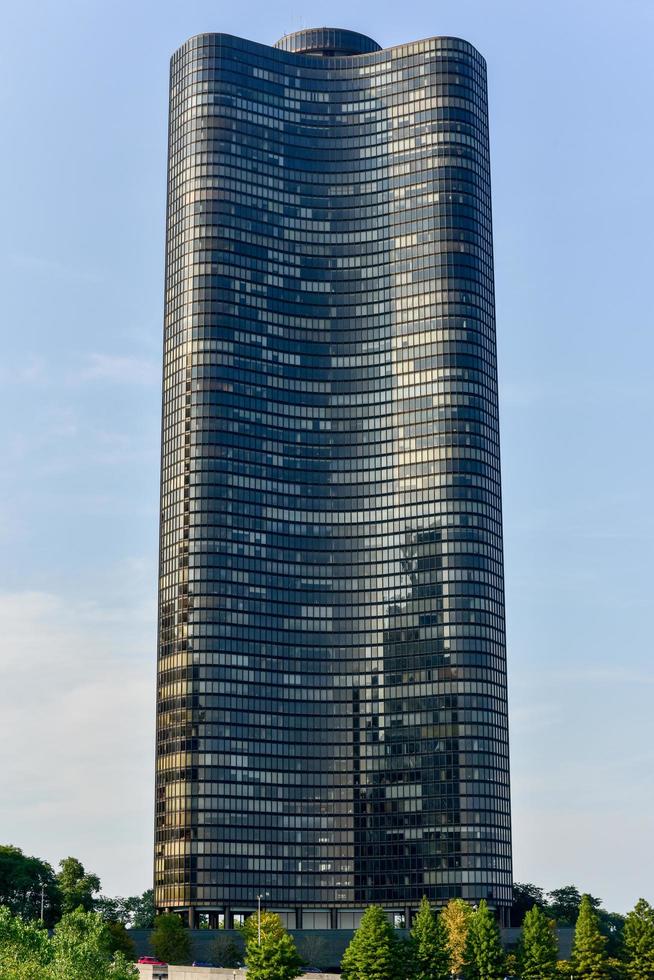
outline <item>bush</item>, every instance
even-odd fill
[[[244,948],[242,944],[227,936],[219,936],[213,943],[211,947],[211,958],[217,965],[227,968],[232,968],[236,967],[244,961]]]

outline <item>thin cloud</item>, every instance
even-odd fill
[[[133,356],[123,356],[100,353],[92,353],[87,356],[85,365],[76,377],[78,381],[104,381],[116,384],[145,385],[161,384],[161,371],[159,361]]]
[[[15,253],[9,257],[11,264],[18,269],[27,270],[31,276],[39,276],[64,282],[96,284],[104,281],[103,276],[96,270],[82,268],[76,260],[69,262],[64,262],[48,256],[31,255],[23,253]]]
[[[117,598],[105,605],[77,600],[68,595],[43,592],[15,592],[0,595],[0,634],[3,638],[0,677],[0,811],[2,842],[14,843],[53,862],[73,852],[104,879],[106,889],[134,893],[149,886],[154,714],[154,608],[147,612],[143,604]],[[124,847],[132,855],[129,861],[115,858]]]

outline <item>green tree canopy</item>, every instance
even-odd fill
[[[397,938],[393,928],[389,922],[384,909],[377,905],[372,905],[367,908],[362,917],[361,922],[345,952],[341,965],[342,980],[395,980],[404,973],[399,961],[399,952]]]
[[[442,923],[446,929],[447,937],[447,942],[450,958],[450,970],[456,977],[461,974],[465,961],[468,933],[473,914],[473,908],[462,899],[451,899],[440,914]]]
[[[129,962],[136,960],[136,947],[125,926],[122,922],[110,921],[105,923],[110,940],[110,949],[111,953],[121,952]]]
[[[582,899],[582,895],[574,885],[568,885],[552,891],[548,893],[548,909],[551,916],[556,920],[558,925],[569,926],[574,926],[578,917]],[[586,895],[592,909],[597,910],[601,907],[601,900],[590,895]]]
[[[449,980],[450,974],[450,956],[448,946],[448,935],[441,918],[431,907],[428,899],[423,896],[411,930],[411,934],[413,949],[413,959],[412,980]]]
[[[57,877],[59,888],[61,895],[63,912],[71,912],[81,907],[84,911],[92,911],[95,906],[95,895],[100,891],[100,880],[97,875],[86,872],[81,862],[73,857],[67,857],[59,863],[60,871]]]
[[[52,951],[51,971],[54,980],[107,980],[109,976],[131,977],[135,976],[135,970],[127,964],[122,954],[118,954],[114,960],[110,931],[98,913],[84,911],[79,907],[73,911],[64,915],[55,928],[51,941]]]
[[[464,972],[467,980],[503,980],[505,963],[505,956],[501,941],[499,927],[495,918],[485,900],[481,900],[470,921],[467,940]]]
[[[303,972],[303,962],[299,955],[293,939],[284,928],[281,918],[275,913],[264,911],[261,915],[261,939],[259,943],[259,915],[250,916],[243,929],[246,939],[245,958],[248,980],[293,980]]]
[[[623,938],[624,942],[624,949],[625,969],[630,980],[654,980],[654,909],[646,900],[640,899],[633,910],[626,915]]]
[[[53,869],[49,864],[37,858],[24,855],[21,849],[8,845],[0,845],[0,905],[6,906],[11,912],[28,920],[39,920],[41,913],[41,889],[43,889],[45,925],[52,926],[59,917],[61,901],[57,879]]]
[[[521,980],[553,980],[556,976],[556,967],[558,955],[558,947],[554,921],[549,919],[546,914],[538,905],[534,905],[525,915],[518,950],[518,963]]]
[[[153,889],[148,889],[139,896],[134,896],[126,900],[128,910],[130,918],[130,924],[133,929],[149,929],[153,927],[156,913],[154,902],[154,893]]]
[[[510,914],[511,916],[511,925],[515,927],[520,927],[527,912],[535,906],[545,909],[547,904],[543,888],[530,883],[523,883],[515,882],[513,885],[513,901]]]
[[[259,936],[259,927],[261,934],[261,938],[268,937],[272,939],[277,939],[281,937],[285,931],[282,921],[279,915],[263,909],[259,917],[258,913],[254,913],[247,918],[239,930],[246,944],[253,938],[258,942]]]
[[[13,914],[7,906],[1,906],[0,911],[0,980],[42,980],[51,957],[48,935],[46,931],[34,922],[28,922]]]
[[[190,960],[191,949],[188,930],[178,915],[172,913],[156,916],[154,925],[154,929],[150,938],[150,943],[155,954],[159,959],[168,963],[179,965],[187,964]]]
[[[112,956],[111,940],[107,927],[99,915],[78,909],[63,916],[52,936],[35,924],[24,921],[5,908],[0,908],[0,980],[133,980],[138,977],[137,969],[119,952]]]
[[[623,933],[625,922],[625,917],[618,913],[610,913],[602,908],[596,908],[599,921],[600,930],[607,940],[606,952],[608,957],[618,958],[622,956],[623,940]]]
[[[120,923],[135,929],[151,929],[154,924],[155,914],[153,889],[145,891],[141,896],[121,897],[123,896],[111,897],[101,895],[95,902],[95,907],[105,921]]]
[[[599,918],[591,897],[587,895],[582,895],[575,931],[572,954],[572,962],[575,975],[581,980],[609,980],[610,976],[606,951],[606,939],[602,934],[599,927]]]

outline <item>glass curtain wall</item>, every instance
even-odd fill
[[[275,49],[219,33],[194,36],[173,55],[171,74],[163,412],[155,869],[156,903],[161,908],[225,913],[252,909],[263,891],[269,908],[337,911],[379,902],[391,909],[413,909],[424,893],[440,904],[456,896],[506,909],[512,897],[501,510],[491,216],[485,62],[471,45],[455,38],[433,38],[385,50],[353,32],[306,31],[284,38]]]

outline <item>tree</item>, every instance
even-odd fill
[[[610,913],[602,908],[597,908],[600,930],[607,940],[606,952],[609,958],[618,958],[622,956],[623,940],[623,934],[625,923],[625,917],[618,913]]]
[[[346,950],[341,963],[342,980],[394,980],[403,973],[399,960],[397,939],[393,928],[390,924],[383,909],[377,905],[370,905],[364,913],[359,926]]]
[[[620,959],[608,956],[607,961],[607,969],[610,980],[627,980],[627,975],[625,971],[625,963]]]
[[[465,961],[465,971],[466,980],[501,980],[504,976],[505,954],[502,946],[499,928],[494,916],[488,907],[486,901],[482,899],[479,904],[471,919],[467,937]]]
[[[37,858],[24,855],[21,849],[8,845],[0,845],[0,905],[6,906],[13,914],[18,915],[27,920],[39,920],[41,915],[41,890],[43,889],[44,920],[47,926],[52,926],[60,914],[60,897],[57,879],[51,865]]]
[[[548,896],[549,912],[559,925],[574,926],[578,918],[582,897],[576,886],[570,885],[551,891]],[[601,907],[601,900],[588,894],[588,898],[592,908],[596,910]]]
[[[130,924],[133,929],[148,929],[153,928],[156,914],[154,902],[154,893],[153,889],[148,889],[139,896],[134,896],[126,900],[130,918]]]
[[[220,966],[224,968],[233,968],[237,967],[243,962],[244,956],[243,948],[236,943],[233,939],[227,936],[219,936],[213,943],[211,949],[211,958]]]
[[[129,920],[126,904],[127,900],[119,896],[114,898],[102,895],[95,901],[95,909],[101,916],[104,921],[108,923],[122,923],[124,926]]]
[[[591,900],[591,896],[585,894],[581,898],[580,907],[575,930],[572,954],[572,962],[575,975],[582,980],[609,980],[610,975],[606,955],[606,939],[601,933],[599,926],[599,918]]]
[[[129,962],[136,960],[136,948],[125,926],[122,922],[110,921],[105,923],[110,939],[110,949],[111,953],[121,952]]]
[[[293,939],[285,929],[280,918],[277,914],[265,911],[261,913],[260,922],[261,927],[259,940],[259,915],[250,916],[246,923],[244,932],[247,937],[245,953],[248,980],[293,980],[303,972],[303,962],[298,953]]]
[[[260,933],[262,941],[264,937],[275,938],[279,938],[285,931],[282,921],[279,915],[262,909],[260,916],[256,913],[249,916],[239,928],[241,934],[246,945],[254,938],[258,943]]]
[[[643,899],[639,899],[633,910],[626,915],[623,938],[624,946],[625,969],[630,980],[654,980],[654,910],[650,904]]]
[[[134,966],[129,964],[122,953],[113,954],[110,932],[98,913],[85,911],[79,907],[73,911],[64,915],[55,928],[51,941],[52,957],[50,968],[53,980],[127,980],[138,975]]]
[[[157,916],[155,920],[153,933],[150,938],[150,943],[155,954],[160,960],[174,964],[181,965],[189,962],[191,950],[188,930],[178,915],[171,913]]]
[[[62,900],[62,908],[64,913],[71,912],[80,907],[85,911],[92,911],[95,906],[94,895],[100,891],[100,879],[96,875],[86,872],[81,862],[73,857],[68,857],[59,862],[60,871],[57,877]]]
[[[556,968],[558,952],[558,946],[553,920],[549,920],[544,912],[538,905],[534,905],[526,914],[523,922],[522,933],[518,948],[518,954],[519,974],[522,980],[553,980],[556,976]]]
[[[88,913],[80,909],[63,916],[51,938],[46,931],[35,924],[24,921],[4,908],[0,910],[0,980],[132,980],[138,976],[136,968],[127,962],[122,953],[112,955],[107,927],[96,913]]]
[[[449,980],[450,974],[450,956],[448,948],[448,936],[441,917],[435,914],[431,907],[428,899],[423,896],[411,930],[411,937],[413,941],[413,963],[412,980]]]
[[[518,966],[518,959],[515,951],[506,952],[505,965],[505,972],[508,977],[517,977],[519,973]]]
[[[466,946],[469,928],[473,913],[471,906],[462,899],[452,899],[445,907],[441,913],[441,920],[446,929],[447,937],[447,942],[450,958],[450,971],[457,976],[461,974],[465,960]]]
[[[517,882],[513,884],[513,901],[510,914],[511,916],[511,925],[515,927],[520,927],[523,923],[524,918],[527,912],[535,906],[545,909],[547,905],[543,889],[530,883],[519,883]]]
[[[9,908],[0,906],[0,980],[42,980],[46,973],[50,958],[49,938],[47,932],[35,923],[25,921],[11,912]]]
[[[153,894],[153,889],[145,891],[142,896],[121,897],[123,896],[111,897],[101,895],[95,902],[95,907],[105,921],[121,923],[131,928],[138,929],[150,929],[154,926],[155,912]]]

